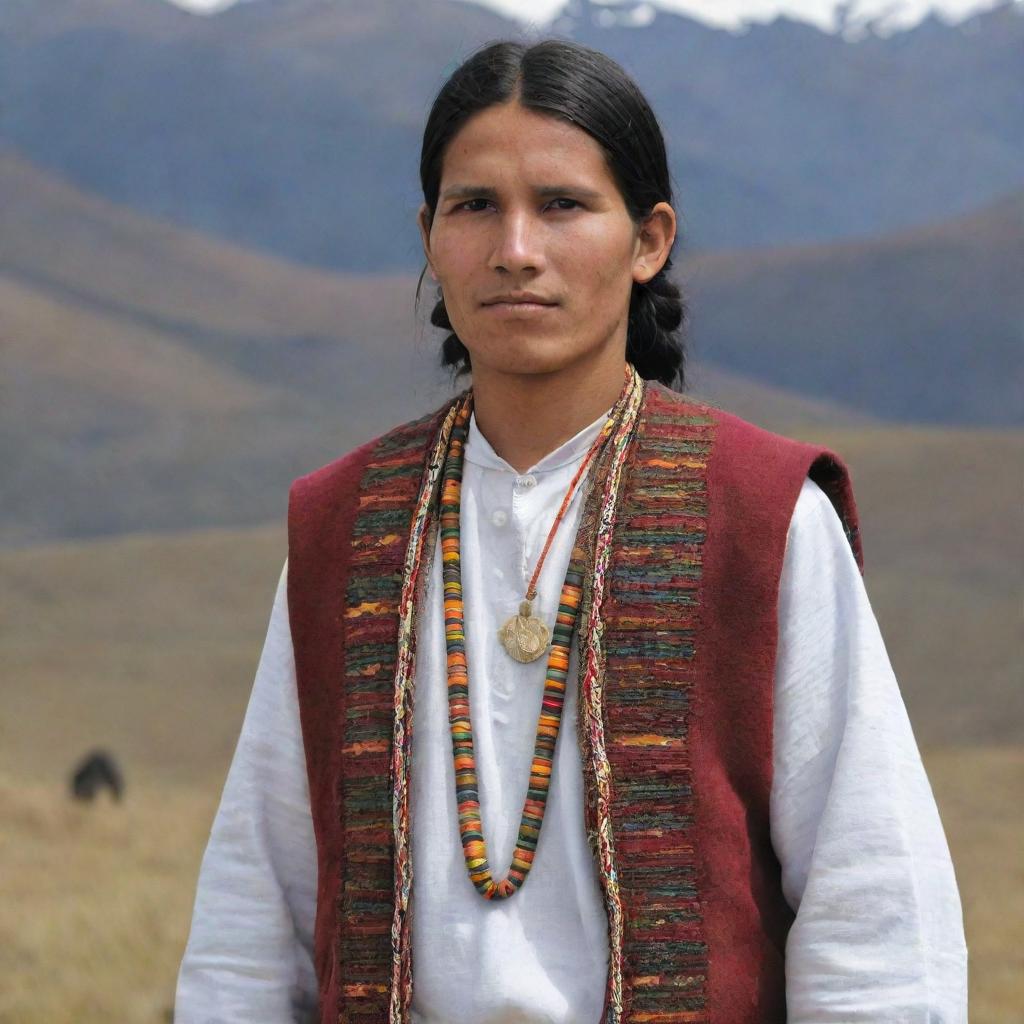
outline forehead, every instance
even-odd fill
[[[459,180],[483,181],[485,177],[503,180],[522,178],[537,182],[570,178],[595,187],[614,188],[615,184],[608,168],[604,151],[597,141],[582,129],[559,118],[535,112],[513,102],[489,107],[473,115],[453,137],[445,151],[442,169],[442,181]]]

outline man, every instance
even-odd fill
[[[286,1021],[317,1006],[320,1021],[579,1022],[966,1021],[966,956],[955,880],[940,822],[862,580],[858,520],[847,470],[835,452],[783,438],[667,389],[652,361],[672,359],[673,296],[663,277],[676,229],[667,198],[632,216],[639,173],[622,174],[616,161],[654,152],[659,195],[669,196],[663,152],[636,90],[618,85],[618,70],[559,42],[538,53],[551,62],[541,74],[518,47],[498,43],[444,89],[428,124],[420,229],[429,265],[444,294],[441,318],[472,359],[473,386],[428,415],[398,426],[292,485],[288,556],[245,723],[201,872],[193,927],[178,983],[178,1021]],[[554,99],[536,91],[579,73]],[[443,104],[451,100],[478,104],[455,119]],[[586,129],[604,119],[609,149]],[[554,100],[585,109],[552,117]],[[486,75],[513,94],[489,92]]]

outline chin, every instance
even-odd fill
[[[507,336],[470,352],[472,364],[496,373],[540,375],[556,373],[576,363],[586,355],[585,351],[572,350],[555,338],[544,340],[534,337]]]

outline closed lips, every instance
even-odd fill
[[[502,303],[514,304],[525,303],[547,305],[551,305],[556,304],[551,301],[539,296],[528,293],[511,295],[500,296],[485,302],[484,305],[490,305]]]

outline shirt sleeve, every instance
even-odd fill
[[[819,486],[806,479],[791,521],[780,584],[774,720],[774,771],[770,807],[771,837],[781,864],[784,895],[796,914],[786,945],[786,989],[789,1024],[873,1022],[912,1024],[967,1024],[967,956],[960,899],[945,835],[894,673],[860,573],[834,507]]]
[[[312,1020],[318,997],[312,954],[317,878],[316,854],[302,737],[299,721],[294,658],[287,609],[287,560],[279,578],[267,634],[241,731],[200,869],[190,934],[178,974],[174,1019],[177,1024],[290,1024]]]

